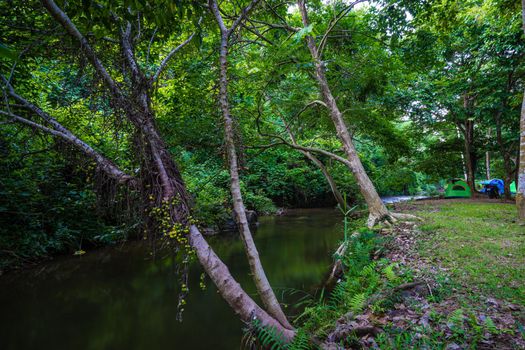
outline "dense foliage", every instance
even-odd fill
[[[519,3],[505,0],[465,1],[423,1],[379,2],[354,9],[334,23],[332,19],[346,9],[343,1],[325,2],[315,1],[309,4],[312,25],[290,33],[282,24],[302,28],[296,7],[269,1],[254,10],[243,30],[236,33],[229,58],[232,111],[236,118],[237,147],[240,157],[241,185],[247,207],[261,213],[273,213],[279,207],[333,206],[336,202],[321,171],[308,158],[289,145],[292,134],[298,144],[340,153],[341,146],[326,110],[320,103],[311,60],[303,41],[305,35],[321,36],[332,25],[323,53],[329,82],[353,137],[365,168],[381,195],[434,193],[446,177],[461,177],[470,166],[475,178],[485,178],[485,152],[490,152],[492,176],[512,181],[516,173],[519,106],[523,89],[524,48]],[[119,28],[112,24],[113,15],[138,23],[140,30],[135,39],[135,55],[143,71],[153,74],[170,49],[195,33],[194,38],[163,71],[152,97],[158,127],[183,175],[194,204],[194,214],[202,226],[218,228],[231,218],[231,203],[221,122],[217,106],[217,48],[220,38],[204,3],[196,1],[169,3],[152,2],[70,1],[60,3],[125,89],[133,86],[121,69],[124,59],[115,46]],[[105,191],[90,162],[81,161],[73,149],[39,130],[11,122],[2,114],[0,180],[1,256],[3,261],[23,260],[66,251],[78,251],[86,244],[114,242],[137,234],[140,219],[129,199],[134,194],[118,192],[104,198]],[[118,114],[105,94],[99,92],[102,81],[80,52],[71,52],[75,45],[52,20],[38,1],[2,2],[0,73],[14,85],[17,91],[38,104],[100,152],[107,155],[130,173],[135,173],[133,133],[129,123]],[[348,168],[324,155],[317,155],[351,202],[361,203],[359,191]],[[239,9],[233,4],[227,9],[235,12]],[[4,110],[18,107],[3,105]]]

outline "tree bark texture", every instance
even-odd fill
[[[199,261],[218,289],[223,298],[244,322],[249,323],[257,319],[266,327],[271,327],[283,335],[286,340],[290,341],[295,335],[294,331],[286,328],[279,322],[265,311],[259,307],[232,276],[227,267],[219,258],[195,226],[191,226],[190,231],[190,243],[195,250]]]
[[[502,112],[498,110],[495,115],[496,136],[496,140],[499,148],[500,153],[503,159],[503,163],[505,172],[504,183],[504,193],[505,199],[511,199],[510,184],[513,180],[515,172],[512,162],[511,155],[505,146],[504,141],[502,135],[502,125],[501,118]]]
[[[475,193],[475,176],[476,160],[474,148],[473,144],[474,138],[474,122],[471,120],[466,120],[463,124],[461,130],[463,131],[464,141],[464,152],[466,172],[467,178],[466,177],[467,183],[471,189],[473,194]]]
[[[521,222],[525,222],[525,91],[524,93],[521,110],[520,121],[520,126],[519,161],[518,180],[516,184],[517,188],[516,198],[516,202],[518,213],[518,217]],[[522,11],[523,29],[525,34],[525,0],[522,0]]]

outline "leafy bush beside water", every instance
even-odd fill
[[[4,149],[5,160],[0,165],[0,246],[0,271],[11,265],[19,263],[29,263],[53,254],[75,251],[81,249],[83,245],[108,244],[127,238],[127,229],[98,214],[96,197],[91,187],[85,184],[84,179],[79,178],[80,174],[70,173],[71,169],[65,162],[38,154],[30,158],[19,157],[17,153],[11,158],[9,150]]]

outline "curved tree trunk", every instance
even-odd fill
[[[389,212],[379,196],[372,182],[368,176],[360,160],[345,122],[331,91],[328,84],[323,63],[320,58],[317,46],[313,37],[309,35],[306,37],[307,45],[315,64],[316,79],[318,83],[323,100],[327,107],[331,118],[334,124],[338,136],[343,145],[344,150],[349,161],[348,166],[355,178],[360,191],[368,206],[369,213],[368,226],[373,226],[379,222],[385,220],[390,220],[391,216]],[[309,26],[308,15],[304,0],[298,0],[298,6],[302,17],[303,27]]]
[[[345,208],[346,204],[344,198],[339,190],[335,181],[324,164],[317,158],[309,152],[299,150],[301,153],[315,164],[319,169],[322,173],[328,183],[333,194],[338,204],[341,208]]]
[[[224,135],[229,164],[230,180],[230,187],[236,220],[244,246],[254,282],[261,299],[269,314],[276,318],[286,329],[294,329],[288,321],[272,289],[264,270],[250,230],[240,187],[238,167],[238,160],[235,146],[234,135],[234,122],[230,112],[230,108],[228,98],[228,76],[227,72],[228,66],[227,59],[229,46],[228,42],[232,27],[228,30],[225,26],[217,4],[214,0],[210,0],[210,7],[215,16],[221,32],[221,38],[219,56],[219,103],[223,118],[224,126]]]

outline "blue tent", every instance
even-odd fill
[[[504,181],[500,179],[491,179],[493,180],[489,180],[481,181],[480,184],[484,187],[479,191],[482,193],[486,193],[486,187],[484,186],[489,185],[496,186],[498,189],[499,194],[502,195],[504,194]]]

